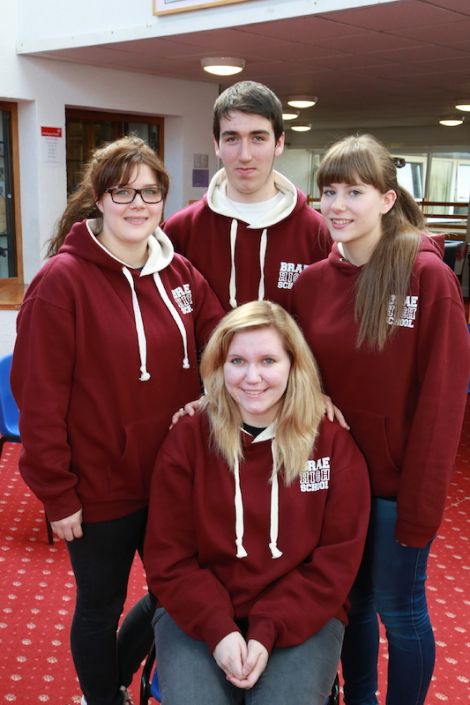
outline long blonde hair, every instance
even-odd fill
[[[89,161],[85,166],[82,179],[76,190],[70,196],[65,210],[60,219],[55,234],[49,241],[47,255],[52,256],[56,254],[74,223],[87,218],[99,218],[103,215],[98,208],[97,203],[105,193],[107,189],[116,186],[127,185],[135,167],[146,165],[155,173],[158,184],[161,188],[165,199],[169,186],[169,176],[162,162],[153,150],[140,138],[133,136],[125,136],[94,151]]]
[[[276,464],[288,485],[302,472],[313,448],[324,409],[319,373],[309,347],[293,318],[280,305],[267,301],[253,301],[231,311],[219,322],[210,339],[202,356],[200,369],[206,392],[204,407],[210,419],[212,441],[232,470],[235,461],[243,458],[240,427],[242,422],[239,407],[227,391],[224,380],[224,365],[231,342],[236,333],[249,330],[272,329],[277,332],[290,359],[291,364],[287,386],[276,422]]]
[[[409,285],[413,264],[419,248],[420,233],[425,227],[424,217],[412,196],[398,184],[395,164],[390,154],[384,146],[370,135],[348,136],[334,144],[327,152],[317,172],[317,181],[320,191],[334,183],[356,184],[359,180],[374,187],[383,195],[391,189],[397,194],[396,202],[388,213],[382,215],[382,235],[369,260],[363,267],[358,280],[355,304],[355,316],[359,322],[358,347],[366,340],[372,348],[382,350],[389,336],[393,334],[401,317]]]

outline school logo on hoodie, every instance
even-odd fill
[[[176,303],[183,314],[187,314],[193,312],[192,301],[192,293],[189,284],[184,284],[181,286],[179,286],[172,290],[173,297]]]
[[[300,484],[300,488],[302,492],[314,492],[328,489],[330,477],[330,456],[325,457],[314,460],[308,460],[307,462],[305,471],[300,474],[299,478]]]
[[[291,289],[294,283],[298,277],[301,272],[309,265],[305,264],[299,264],[288,262],[280,262],[280,264],[277,288],[284,289]]]
[[[391,295],[388,307],[388,317],[387,321],[389,325],[396,325],[402,327],[414,328],[414,321],[416,317],[418,305],[418,296],[406,296],[400,318],[396,321],[394,320],[396,315],[396,295]]]

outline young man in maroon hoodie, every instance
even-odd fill
[[[242,81],[231,86],[220,95],[214,105],[213,133],[215,152],[224,165],[214,176],[204,197],[170,217],[164,227],[177,252],[187,257],[203,274],[219,298],[226,311],[250,300],[268,299],[285,306],[293,283],[299,274],[307,265],[325,258],[330,251],[331,239],[320,215],[308,205],[306,196],[285,177],[274,169],[274,160],[284,149],[284,133],[281,102],[268,87],[254,81]]]

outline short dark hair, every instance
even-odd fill
[[[220,135],[220,122],[222,118],[227,118],[230,112],[236,110],[246,113],[260,115],[264,117],[270,121],[273,128],[276,143],[284,132],[284,127],[282,114],[283,110],[281,102],[272,90],[263,84],[253,81],[240,81],[224,90],[215,101],[213,113],[213,133],[215,140],[219,143]]]

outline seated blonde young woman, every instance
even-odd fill
[[[154,620],[159,678],[165,705],[224,705],[255,702],[259,705],[322,705],[328,696],[337,669],[347,615],[346,600],[361,559],[369,516],[369,485],[366,464],[347,430],[325,419],[319,376],[311,353],[296,323],[281,306],[265,301],[247,303],[226,315],[212,334],[201,361],[201,372],[207,394],[199,412],[183,417],[170,432],[158,456],[151,491],[151,503],[144,558],[149,584],[160,605]]]

